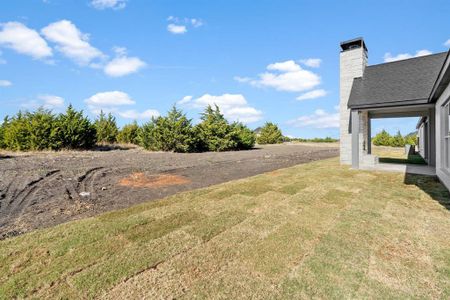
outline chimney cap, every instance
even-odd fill
[[[362,37],[358,37],[350,40],[344,41],[340,43],[340,48],[341,46],[342,51],[345,51],[363,47],[366,52],[368,52],[368,50]]]

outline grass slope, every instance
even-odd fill
[[[41,298],[157,298],[391,298],[419,297],[448,299],[450,295],[450,195],[434,178],[399,174],[356,171],[338,165],[337,158],[302,165],[203,189],[179,194],[165,199],[34,232],[0,242],[0,298],[26,297]]]

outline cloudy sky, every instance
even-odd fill
[[[113,112],[121,125],[134,120],[144,122],[159,114],[163,114],[174,104],[185,110],[195,123],[206,104],[218,104],[229,121],[239,120],[254,128],[269,120],[278,123],[286,135],[301,137],[338,137],[339,66],[339,42],[359,36],[364,36],[369,49],[369,63],[374,64],[446,51],[450,45],[450,29],[448,21],[450,2],[446,1],[363,1],[201,0],[2,0],[0,4],[0,117],[13,114],[19,110],[32,110],[40,106],[60,112],[70,103],[86,112],[93,118],[101,110]],[[375,122],[373,128],[377,131],[384,127],[392,132],[399,129],[404,133],[414,130],[416,119],[394,120]]]

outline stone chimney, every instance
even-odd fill
[[[341,164],[352,164],[352,155],[351,153],[352,143],[350,127],[351,126],[350,119],[350,111],[347,106],[354,78],[362,77],[368,60],[368,51],[364,42],[363,38],[358,38],[340,43],[341,50],[340,57],[340,158]]]

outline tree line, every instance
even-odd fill
[[[126,125],[119,129],[115,117],[110,113],[106,114],[102,112],[93,122],[82,111],[78,111],[70,104],[64,113],[55,114],[50,110],[40,108],[33,112],[24,112],[20,111],[12,117],[5,117],[0,127],[0,148],[16,151],[78,149],[92,149],[97,145],[118,143],[139,145],[148,150],[182,152],[225,151],[252,149],[256,143],[265,144],[282,143],[283,136],[278,126],[272,123],[266,123],[257,138],[255,133],[245,125],[239,122],[228,122],[217,106],[213,107],[208,106],[201,115],[199,124],[193,125],[191,120],[180,110],[174,106],[165,116],[159,116],[140,126],[135,122]]]
[[[400,131],[397,131],[396,135],[391,135],[384,129],[376,135],[372,140],[372,143],[377,146],[403,147],[408,144],[411,145],[416,145],[417,135],[416,133],[412,133],[405,136],[402,135]]]
[[[333,137],[317,138],[312,138],[308,139],[304,138],[294,138],[284,137],[284,141],[287,142],[294,142],[313,143],[335,143],[339,141],[339,139],[331,138]]]

